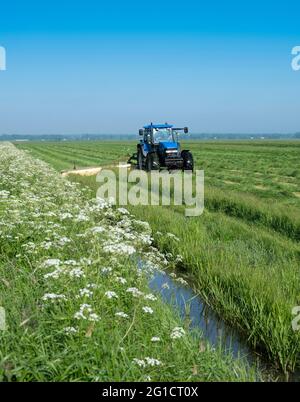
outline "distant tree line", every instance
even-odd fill
[[[55,134],[35,135],[27,134],[29,135],[11,134],[2,134],[0,137],[0,141],[75,141],[102,140],[134,140],[138,139],[138,134],[77,134],[71,135]],[[250,134],[214,133],[191,133],[187,135],[181,134],[180,138],[188,140],[224,140],[229,139],[236,140],[249,139],[247,140],[256,139],[300,139],[300,132],[296,133],[288,134],[271,133],[265,134]]]

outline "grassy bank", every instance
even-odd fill
[[[131,211],[139,218],[146,219],[152,227],[156,243],[161,250],[183,254],[183,261],[180,268],[191,276],[194,285],[206,299],[223,317],[241,330],[253,346],[263,350],[271,362],[284,370],[293,370],[299,366],[299,354],[300,350],[299,333],[293,332],[291,324],[293,307],[300,304],[299,265],[299,240],[300,172],[298,166],[300,154],[300,143],[296,141],[263,141],[247,142],[238,141],[234,142],[191,142],[186,145],[193,152],[197,168],[205,169],[205,212],[201,217],[190,219],[185,218],[182,207],[153,208],[149,207],[136,207]],[[82,147],[94,148],[93,155],[98,154],[100,158],[105,156],[111,145],[96,141],[94,144],[73,145],[75,152]],[[96,191],[95,178],[78,178],[74,179]],[[171,241],[165,234],[169,232],[175,234],[180,241]],[[126,159],[122,143],[117,159]],[[30,151],[31,144],[25,146]],[[39,144],[39,149],[43,149],[43,145]]]
[[[184,259],[178,268],[190,276],[191,282],[206,300],[226,320],[241,330],[252,346],[266,355],[273,364],[284,371],[294,370],[298,363],[300,339],[299,333],[293,331],[291,324],[293,318],[291,309],[300,302],[299,265],[299,244],[286,236],[278,234],[266,226],[249,223],[248,219],[242,220],[224,213],[206,211],[202,216],[187,219],[184,214],[184,207],[176,206],[169,207],[129,206],[129,210],[138,218],[145,219],[152,227],[156,246],[163,252],[179,253]],[[93,177],[76,177],[70,178],[92,189],[94,196],[98,185]],[[178,239],[177,241],[169,237],[168,233],[174,234]]]
[[[150,293],[147,284],[149,275],[138,270],[133,256],[141,253],[151,266],[169,265],[163,256],[151,246],[151,239],[148,225],[130,216],[123,210],[118,210],[105,203],[96,203],[90,200],[84,190],[62,178],[46,164],[30,157],[9,144],[1,143],[0,148],[0,197],[0,245],[1,259],[0,304],[6,311],[6,329],[0,332],[0,380],[5,381],[151,381],[168,381],[251,380],[255,378],[252,370],[248,370],[242,361],[236,360],[218,350],[213,350],[208,346],[199,348],[199,338],[190,335],[184,325],[159,298]]]

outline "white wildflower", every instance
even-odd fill
[[[98,234],[96,233],[101,233],[105,232],[105,229],[104,228],[100,226],[97,226],[91,229],[92,232]]]
[[[142,293],[138,288],[134,287],[130,287],[132,288],[128,288],[126,291],[130,293],[132,293],[133,296],[138,297],[142,296],[143,295],[143,291]]]
[[[157,366],[161,365],[161,363],[158,359],[147,357],[145,359],[147,364],[150,366]]]
[[[79,294],[82,298],[84,296],[91,297],[93,294],[93,292],[87,288],[83,288],[79,290]]]
[[[139,366],[140,367],[146,367],[146,364],[144,360],[135,358],[134,357],[133,362]]]
[[[80,305],[80,309],[74,314],[74,318],[80,320],[78,319],[82,319],[92,321],[99,321],[100,319],[100,317],[95,313],[93,311],[90,304],[87,304],[85,303]]]
[[[142,310],[146,313],[149,314],[153,314],[153,309],[152,308],[148,306],[144,306],[143,308],[142,306]]]
[[[71,260],[67,260],[63,263],[66,265],[74,266],[78,265],[78,264],[76,260],[69,259]]]
[[[104,246],[103,249],[104,252],[111,253],[130,255],[134,254],[136,251],[136,250],[133,246],[122,243],[117,243],[119,244],[109,244]]]
[[[89,217],[87,216],[83,213],[79,213],[75,220],[75,221],[80,222],[82,222],[89,221]]]
[[[64,331],[68,334],[76,333],[79,331],[74,327],[67,327],[63,329],[65,330]]]
[[[90,313],[89,317],[88,318],[89,321],[95,321],[95,322],[100,320],[100,317],[95,313]]]
[[[103,274],[107,274],[112,272],[112,268],[110,267],[103,267],[101,270],[101,271]]]
[[[47,300],[52,300],[50,301],[59,300],[66,300],[66,296],[62,294],[47,293],[43,295],[42,300],[46,301]]]
[[[125,313],[121,311],[122,312],[118,312],[114,315],[116,316],[124,318],[128,318],[128,314]]]
[[[60,220],[63,220],[68,219],[73,217],[73,215],[71,213],[67,212],[65,213],[61,213],[59,216]]]
[[[58,279],[60,275],[61,274],[65,271],[61,268],[58,268],[52,272],[45,274],[44,277],[46,279],[51,278]]]
[[[60,259],[48,259],[44,261],[43,266],[46,267],[59,266],[61,262]]]
[[[182,278],[177,278],[176,281],[181,284],[184,285],[188,285],[187,281]]]
[[[58,243],[60,246],[64,246],[64,245],[69,243],[72,241],[68,238],[66,237],[62,237],[58,239]]]
[[[121,277],[116,277],[116,281],[122,284],[126,284],[127,282],[127,280],[125,278]]]
[[[181,327],[175,327],[172,331],[170,336],[172,340],[173,339],[177,339],[183,337],[185,334],[185,330]]]
[[[146,294],[144,297],[144,299],[154,301],[158,300],[156,299],[158,298],[154,295],[150,293],[151,294]]]
[[[85,275],[81,268],[74,268],[70,270],[69,275],[70,277],[74,277],[78,278],[80,277],[84,277]]]
[[[114,298],[118,298],[118,296],[116,292],[112,291],[106,291],[105,294],[106,297],[110,299]]]
[[[117,211],[122,214],[124,215],[128,215],[129,213],[129,211],[127,209],[123,208],[117,208]]]
[[[177,236],[172,233],[167,233],[166,236],[175,240],[178,241],[180,240]]]

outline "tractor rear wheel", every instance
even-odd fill
[[[183,170],[189,170],[193,171],[194,169],[194,165],[193,156],[191,152],[187,151],[183,151],[182,153],[183,163]]]

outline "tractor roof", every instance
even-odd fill
[[[145,129],[154,128],[158,129],[171,128],[174,126],[166,123],[164,124],[154,124],[152,123],[149,125],[144,126]]]

